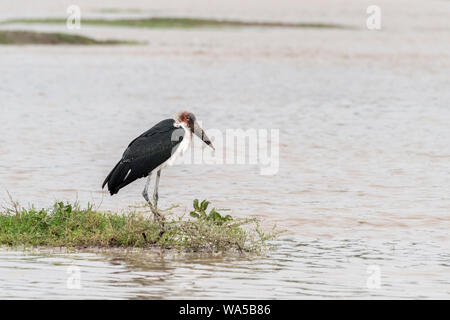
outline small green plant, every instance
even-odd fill
[[[224,216],[219,213],[216,209],[217,208],[212,208],[208,214],[206,211],[210,203],[209,201],[205,200],[203,200],[199,205],[199,201],[200,200],[196,199],[193,201],[193,205],[194,211],[190,211],[190,216],[191,216],[197,219],[201,219],[213,222],[217,224],[221,225],[225,222],[233,220],[233,218],[229,215]],[[224,210],[226,209],[221,209]]]

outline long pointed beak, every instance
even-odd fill
[[[199,126],[197,122],[195,122],[194,125],[194,134],[197,136],[204,142],[214,150],[215,150],[214,145],[213,147],[212,143],[205,133],[203,129]]]

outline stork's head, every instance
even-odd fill
[[[177,114],[176,119],[175,119],[177,123],[184,125],[185,127],[190,129],[192,133],[196,135],[209,146],[213,149],[215,150],[215,149],[210,140],[206,135],[202,128],[201,128],[197,122],[196,118],[193,113],[186,111],[181,111]]]

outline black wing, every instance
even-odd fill
[[[132,141],[124,153],[121,160],[119,161],[103,182],[102,189],[108,183],[108,189],[111,195],[117,194],[119,190],[137,179],[148,176],[151,171],[170,158],[173,153],[178,147],[184,136],[184,129],[180,127],[174,127],[174,119],[167,119],[160,122],[150,129]]]

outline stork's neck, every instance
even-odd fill
[[[189,128],[185,122],[180,122],[176,120],[175,119],[174,126],[176,127],[180,127],[184,129],[185,133],[185,137],[189,139],[190,142],[192,139],[192,132],[190,128]]]

